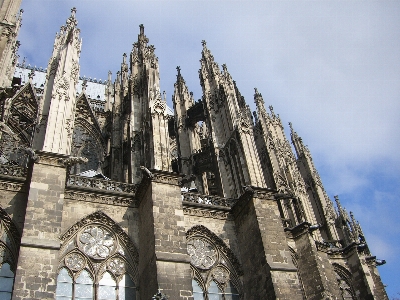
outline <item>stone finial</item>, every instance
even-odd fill
[[[108,71],[108,81],[111,82],[112,76],[112,72],[110,71]]]
[[[182,75],[180,73],[181,69],[180,66],[177,66],[176,69],[178,73],[178,76]]]
[[[206,41],[204,40],[202,40],[201,43],[204,49],[205,47],[206,49]]]
[[[123,64],[126,64],[127,55],[125,52],[123,55]]]
[[[87,79],[83,80],[82,85],[82,92],[86,92],[87,84],[87,80],[85,80]]]
[[[270,111],[272,116],[275,116],[274,109],[273,111],[273,106],[271,105],[270,104],[269,109]]]
[[[144,25],[142,24],[139,25],[140,31],[140,35],[144,35]]]
[[[227,65],[226,64],[222,64],[222,68],[225,73],[227,73],[228,72],[227,67]]]
[[[71,16],[74,16],[75,17],[77,11],[76,7],[73,7],[71,10]]]
[[[289,124],[289,129],[290,127],[291,132],[294,132],[293,127],[291,122],[287,123]]]
[[[33,68],[28,75],[29,81],[30,82],[32,83],[33,79],[34,75],[35,77],[35,72]]]

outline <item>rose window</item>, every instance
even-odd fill
[[[98,259],[102,259],[106,258],[111,254],[115,247],[115,240],[112,234],[105,229],[97,226],[90,226],[85,228],[85,229],[81,234],[79,238],[79,246],[84,253],[93,258]]]
[[[188,244],[188,253],[191,258],[191,263],[195,266],[202,269],[208,269],[213,266],[217,259],[217,254],[215,248],[211,244],[204,240],[200,239],[192,239]]]

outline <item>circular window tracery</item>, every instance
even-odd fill
[[[78,240],[79,242],[79,248],[86,254],[92,258],[97,259],[105,259],[111,255],[115,247],[115,237],[107,229],[97,226],[87,226],[80,235]]]
[[[86,263],[84,258],[81,254],[75,253],[71,253],[73,254],[69,254],[65,259],[65,265],[74,271],[80,271],[84,267]]]
[[[191,259],[191,263],[195,266],[202,269],[209,269],[214,265],[217,260],[217,252],[214,246],[204,239],[196,238],[188,242],[188,253]]]

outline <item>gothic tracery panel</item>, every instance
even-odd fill
[[[195,300],[199,299],[204,299],[208,300],[215,299],[240,299],[241,281],[240,276],[242,273],[240,265],[232,251],[226,245],[222,240],[204,226],[199,225],[191,228],[187,233],[187,237],[188,253],[191,259],[192,275],[193,279],[192,283]]]
[[[75,165],[71,173],[77,174],[89,170],[98,170],[104,158],[104,149],[102,144],[91,125],[84,121],[78,120],[73,132],[72,143],[72,147],[71,152],[73,156],[88,158],[88,162],[83,164]]]
[[[59,273],[57,283],[57,299],[70,299],[74,294],[75,300],[81,297],[84,299],[93,299],[93,295],[96,295],[95,299],[135,299],[138,279],[137,278],[138,254],[136,248],[132,243],[127,235],[116,223],[107,216],[99,211],[83,219],[71,227],[61,238],[63,244],[60,250],[60,254]]]
[[[6,300],[11,299],[12,291],[14,282],[14,278],[16,270],[17,259],[19,247],[20,239],[20,235],[14,224],[11,219],[5,211],[0,207],[0,288],[0,299],[4,299]]]

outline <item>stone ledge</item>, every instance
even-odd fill
[[[273,263],[269,264],[271,271],[278,271],[293,272],[297,272],[297,268],[293,265],[285,265],[277,263]]]
[[[58,240],[50,240],[33,237],[22,237],[21,242],[21,246],[26,247],[36,248],[49,249],[59,250],[60,248],[60,241]]]
[[[190,259],[189,255],[177,253],[164,252],[160,252],[156,251],[156,257],[158,261],[174,262],[189,263],[190,263]]]

